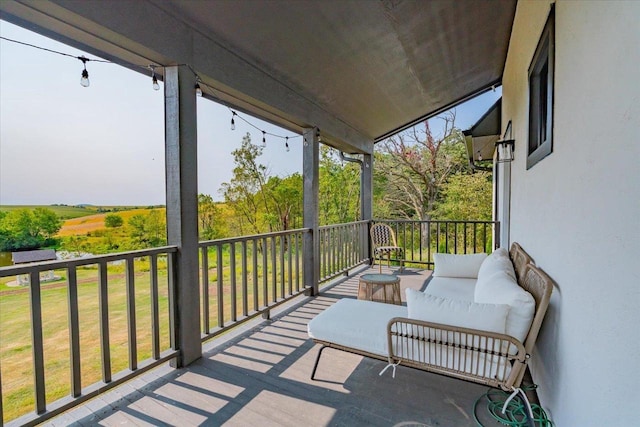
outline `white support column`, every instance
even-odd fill
[[[304,142],[303,153],[303,227],[311,229],[311,233],[305,233],[303,241],[303,245],[304,285],[310,287],[311,295],[317,295],[319,291],[319,245],[318,236],[319,214],[318,206],[319,190],[319,143],[317,135],[317,128],[307,128],[303,133]]]
[[[197,134],[195,86],[195,75],[185,66],[170,66],[165,68],[164,80],[165,112],[166,210],[168,244],[178,246],[177,260],[175,266],[176,309],[175,314],[176,341],[181,353],[179,360],[171,365],[178,367],[186,366],[203,356],[200,335],[200,315],[198,241],[197,194]]]

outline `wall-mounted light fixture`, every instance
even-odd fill
[[[514,159],[514,150],[515,140],[510,139],[508,140],[497,141],[495,144],[497,152],[497,162],[501,163],[508,162],[512,162]]]

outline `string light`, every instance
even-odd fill
[[[322,142],[322,138],[321,136],[320,129],[318,128],[316,128],[316,137],[318,142]]]
[[[89,74],[86,68],[86,63],[88,60],[86,57],[82,56],[77,58],[83,63],[84,68],[81,74],[81,78],[80,82],[81,86],[86,87],[90,87]]]
[[[149,67],[151,68],[152,72],[152,86],[155,91],[158,91],[160,88],[155,71],[156,66],[154,65],[150,65]]]
[[[90,87],[89,74],[85,64],[90,61],[111,64],[118,64],[115,62],[107,60],[86,58],[85,56],[77,56],[62,52],[46,48],[0,36],[0,39],[56,54],[73,58],[79,60],[83,63],[83,70],[81,76],[81,85],[84,87]],[[303,135],[288,136],[280,135],[268,132],[260,128],[228,107],[232,114],[231,123],[231,129],[235,131],[235,118],[240,119],[263,134],[262,142],[262,146],[266,148],[266,136],[267,134],[273,137],[284,139],[286,151],[290,151],[290,147],[288,143],[289,138],[293,139],[301,137]],[[224,105],[224,97],[217,94],[218,90],[204,83],[193,68],[188,64],[176,64],[179,66],[187,66],[196,77],[196,81],[194,88],[197,96],[203,96],[202,88],[204,87],[209,89],[215,99]],[[156,64],[146,65],[142,65],[132,63],[129,65],[143,69],[151,70],[152,84],[153,89],[157,91],[161,89],[158,80],[156,72],[156,68],[165,66]],[[316,127],[316,135],[319,141],[321,141],[320,131]],[[307,139],[303,138],[304,146],[308,145]]]

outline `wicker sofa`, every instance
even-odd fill
[[[534,264],[531,257],[515,242],[509,250],[496,250],[493,254],[455,255],[442,254],[435,257],[434,275],[424,292],[407,289],[407,306],[399,306],[366,301],[346,299],[341,300],[311,320],[308,325],[308,334],[317,343],[321,344],[311,376],[314,380],[323,349],[333,348],[387,361],[394,369],[399,364],[500,388],[511,391],[520,386],[548,306],[553,286],[553,280]]]

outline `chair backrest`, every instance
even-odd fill
[[[536,309],[532,324],[524,344],[526,350],[529,355],[532,351],[543,321],[545,315],[550,302],[551,295],[553,288],[553,281],[546,273],[536,266],[532,264],[528,264],[526,271],[525,269],[524,277],[520,285],[533,296],[536,302]]]
[[[534,262],[527,252],[517,243],[513,242],[511,246],[509,251],[510,257],[513,263],[516,276],[517,280],[519,281],[523,279],[526,270],[527,264],[533,264]]]
[[[374,248],[382,246],[397,246],[394,232],[392,228],[388,225],[383,223],[378,223],[371,226],[370,233],[371,237]]]

